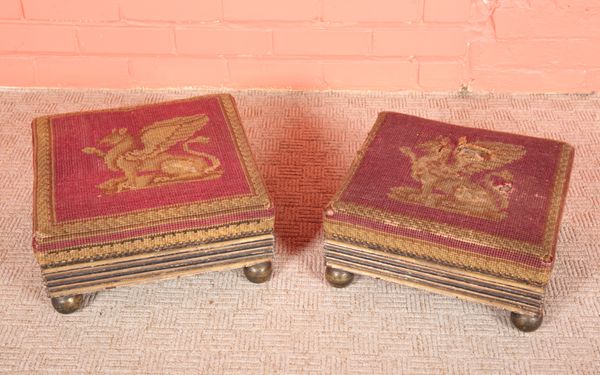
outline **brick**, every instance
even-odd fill
[[[392,29],[386,29],[374,30],[373,41],[373,54],[377,56],[437,56],[441,57],[458,56],[462,56],[466,53],[467,39],[466,32],[458,29],[441,27],[413,27],[415,28]]]
[[[527,0],[527,4],[520,3],[514,0],[509,1],[505,1],[498,4],[501,7],[521,7],[526,6],[526,7],[535,9],[537,8],[541,9],[546,8],[552,8],[552,9],[556,8],[556,0]]]
[[[585,82],[582,87],[573,91],[581,92],[584,91],[592,91],[597,93],[600,92],[600,68],[598,69],[593,69],[585,71]]]
[[[578,40],[571,40],[567,42],[567,48],[566,55],[567,63],[572,66],[600,67],[600,35],[596,39]]]
[[[321,30],[312,30],[300,29],[288,30],[275,30],[273,33],[273,51],[275,55],[315,55],[319,56],[328,55],[364,55],[370,52],[371,35],[371,31]]]
[[[0,26],[0,51],[11,52],[72,52],[76,51],[76,45],[75,30],[69,27],[46,25],[6,24]]]
[[[221,86],[226,82],[228,77],[226,60],[220,59],[187,58],[181,57],[165,57],[161,58],[135,58],[131,60],[129,65],[131,74],[131,78],[134,83],[145,87],[194,86]]]
[[[22,0],[25,18],[37,20],[64,20],[87,21],[115,21],[119,20],[119,4],[118,0],[104,0],[100,1],[88,0]]]
[[[325,88],[321,64],[313,60],[304,60],[300,61],[292,60],[251,60],[242,59],[229,61],[230,85],[237,87],[287,88],[301,89],[302,88]]]
[[[596,0],[553,0],[558,8],[563,8],[581,10],[585,11],[600,10],[600,3]]]
[[[271,52],[271,32],[264,30],[222,29],[190,28],[192,29],[180,29],[176,30],[176,41],[177,51],[182,54],[213,55],[263,55]]]
[[[489,67],[498,66],[513,66],[536,67],[565,64],[567,59],[567,42],[562,40],[536,40],[524,39],[524,40],[473,42],[470,47],[470,61],[473,66]]]
[[[324,77],[328,87],[333,88],[347,88],[409,90],[418,88],[417,80],[418,68],[418,64],[404,61],[398,62],[360,61],[345,61],[343,62],[332,62],[324,64]]]
[[[459,62],[422,62],[419,66],[419,86],[424,89],[429,90],[458,90],[465,81],[464,76],[465,68],[463,63]]]
[[[174,22],[189,21],[203,21],[220,20],[222,10],[220,0],[178,0],[158,1],[136,0],[121,0],[121,17],[125,19],[152,21],[170,21]]]
[[[493,17],[495,27],[496,37],[502,39],[527,37],[532,38],[538,37],[542,38],[565,37],[588,37],[591,35],[600,36],[600,12],[557,11],[556,9],[499,8],[494,12]]]
[[[472,2],[471,0],[455,0],[451,1],[445,0],[425,0],[424,7],[424,22],[463,22],[469,20],[470,9]]]
[[[2,57],[0,60],[0,86],[31,86],[35,84],[34,69],[34,62],[33,58],[19,57]]]
[[[419,0],[405,0],[401,1],[393,0],[373,0],[369,1],[359,0],[324,0],[323,7],[323,20],[335,22],[400,22],[415,21],[420,18]]]
[[[19,0],[3,0],[0,9],[0,19],[18,19],[22,17],[21,10],[21,4]]]
[[[122,54],[134,54],[138,53],[142,54],[161,53],[167,54],[172,53],[174,49],[172,35],[172,31],[168,29],[128,27],[90,27],[78,29],[77,34],[80,48],[82,52],[87,53]]]
[[[509,91],[530,92],[564,92],[581,91],[586,78],[584,69],[528,69],[508,68],[504,69],[486,68],[476,68],[471,71],[470,77],[472,80],[471,85],[475,90],[511,92]]]
[[[56,56],[52,57],[40,57],[36,58],[36,65],[37,69],[36,78],[36,84],[40,86],[92,87],[125,87],[129,86],[129,78],[127,60],[123,58],[108,57],[76,56]]]
[[[316,20],[320,15],[320,0],[287,1],[275,0],[223,0],[223,11],[225,20],[242,21],[260,21],[264,20],[283,21],[295,21]]]

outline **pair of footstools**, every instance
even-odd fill
[[[82,295],[119,286],[204,272],[242,268],[248,280],[258,283],[269,280],[274,249],[274,209],[255,163],[231,95],[212,95],[151,105],[41,117],[33,121],[35,175],[33,248],[55,310],[64,313],[74,312],[82,305]],[[344,287],[352,281],[354,273],[368,275],[511,310],[512,321],[518,329],[531,332],[542,322],[542,298],[555,258],[557,236],[574,150],[565,143],[492,131],[456,126],[390,112],[380,114],[341,188],[324,212],[326,278],[333,286]]]

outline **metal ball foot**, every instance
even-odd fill
[[[325,276],[330,285],[337,288],[342,288],[347,286],[353,281],[354,277],[353,273],[327,266]]]
[[[70,314],[78,310],[82,307],[83,297],[80,293],[76,295],[57,297],[51,298],[52,305],[56,311],[62,314]]]
[[[540,327],[543,320],[543,315],[539,315],[533,316],[520,314],[518,313],[512,312],[510,318],[513,325],[518,329],[523,332],[532,332],[536,330]]]
[[[264,262],[260,263],[250,266],[244,268],[244,274],[248,280],[254,283],[263,283],[269,280],[272,274],[272,262]]]

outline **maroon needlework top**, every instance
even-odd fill
[[[338,201],[373,209],[386,213],[447,224],[455,227],[474,230],[505,238],[523,241],[534,244],[541,244],[546,228],[548,213],[563,143],[555,141],[453,125],[402,114],[387,113],[368,148],[362,150],[365,156]]]
[[[218,97],[208,97],[189,101],[173,102],[141,107],[136,109],[84,113],[53,117],[50,124],[52,137],[54,213],[57,223],[107,215],[114,215],[166,206],[191,203],[251,194],[251,188]],[[117,134],[121,129],[132,139],[131,147],[124,147],[111,166],[105,157],[83,152],[85,148],[93,147],[107,153],[122,144],[107,145],[101,140],[113,134],[114,128]],[[167,124],[148,136],[153,139],[144,143],[142,135],[149,126],[175,118],[180,118],[182,123]],[[196,142],[189,145],[192,153],[184,151],[183,144],[193,137],[205,137],[206,143]],[[128,167],[140,182],[116,181],[125,176]],[[198,175],[176,181],[178,177],[189,171]],[[176,140],[164,146],[156,145],[170,137]],[[217,159],[221,165],[213,171],[207,171],[214,163]],[[128,157],[134,159],[133,166],[127,166],[125,161]],[[184,130],[186,118],[192,128]],[[149,150],[149,155],[142,155],[138,150]],[[153,158],[150,165],[141,164]],[[115,181],[113,186],[105,184],[111,180]],[[194,115],[207,117],[194,119]]]

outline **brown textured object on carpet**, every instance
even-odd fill
[[[563,142],[489,130],[464,127],[402,114],[381,113],[358,154],[343,185],[324,212],[325,257],[328,267],[346,272],[355,272],[484,303],[537,319],[537,323],[515,324],[519,329],[530,331],[539,327],[543,313],[543,293],[553,267],[560,219],[567,191],[573,157],[573,147]],[[524,322],[523,317],[512,322]]]
[[[263,181],[255,164],[232,95],[221,94],[140,106],[46,116],[33,120],[34,160],[34,203],[33,248],[54,307],[61,313],[72,313],[81,306],[81,295],[116,287],[204,272],[246,267],[251,282],[266,282],[270,276],[274,242],[273,234],[274,212]]]

